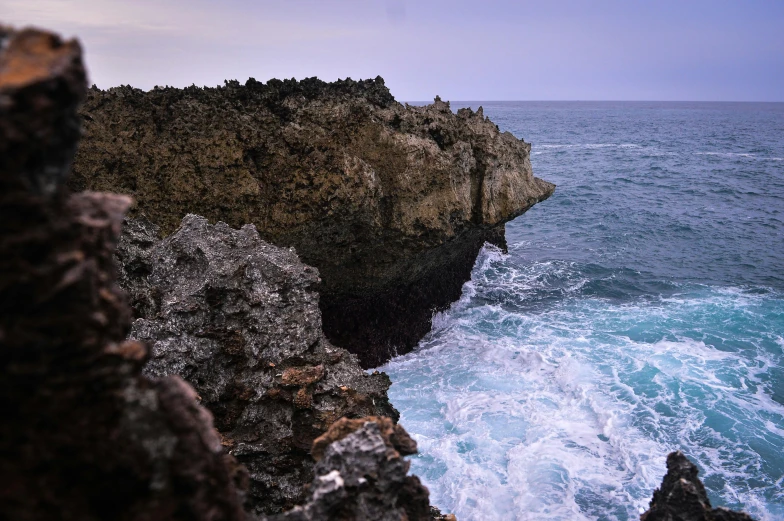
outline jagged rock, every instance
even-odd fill
[[[319,290],[325,332],[331,341],[357,354],[364,367],[375,367],[395,353],[408,351],[429,330],[432,313],[457,299],[484,241],[504,246],[504,224],[554,192],[554,186],[531,175],[530,145],[500,130],[479,111],[461,109],[455,115],[441,99],[426,107],[409,107],[396,103],[381,79],[327,83],[311,78],[303,81],[229,82],[219,88],[158,88],[146,93],[134,88],[91,89],[82,111],[86,133],[77,155],[71,185],[74,189],[109,190],[132,195],[138,201],[132,215],[149,217],[166,234],[174,232],[183,216],[191,212],[236,227],[253,222],[264,240],[279,246],[294,246],[304,262],[319,269],[323,282]]]
[[[731,511],[723,508],[712,508],[703,485],[697,476],[699,471],[695,465],[689,461],[683,453],[678,451],[669,454],[667,460],[667,473],[664,478],[661,487],[655,491],[648,510],[640,516],[641,521],[753,521],[751,517],[744,513]]]
[[[292,249],[275,247],[261,240],[253,224],[236,230],[221,222],[211,226],[203,217],[187,215],[176,232],[160,242],[155,240],[155,228],[148,222],[129,220],[117,254],[122,274],[121,279],[142,317],[134,322],[129,338],[152,344],[152,357],[144,371],[155,376],[178,374],[194,386],[204,404],[213,414],[225,448],[249,469],[251,481],[248,500],[252,510],[268,513],[291,507],[303,497],[303,487],[313,478],[313,462],[309,452],[312,442],[339,418],[378,415],[398,417],[387,398],[388,376],[379,373],[365,374],[352,354],[331,345],[322,334],[318,295],[312,288],[318,281],[318,271],[302,263]]]
[[[416,444],[403,429],[388,418],[370,417],[356,420],[342,419],[332,425],[328,431],[315,441],[312,452],[318,461],[315,468],[315,476],[309,490],[309,496],[305,504],[278,516],[272,517],[269,521],[318,521],[322,520],[341,521],[411,521],[454,520],[454,516],[443,516],[429,505],[429,493],[416,477],[407,475],[410,464],[401,457],[416,452]]]
[[[154,316],[157,312],[156,291],[148,280],[153,265],[152,256],[153,247],[159,242],[159,228],[145,218],[135,219],[126,218],[123,223],[122,231],[115,254],[118,270],[117,283],[127,293],[133,313],[134,318]]]
[[[326,449],[333,443],[342,439],[360,428],[368,421],[372,421],[376,423],[389,447],[393,448],[403,456],[417,454],[416,442],[409,436],[403,427],[388,418],[380,417],[366,417],[368,418],[351,419],[343,418],[331,426],[329,430],[314,441],[311,450],[311,454],[316,461],[323,459]]]
[[[178,378],[149,379],[139,374],[148,352],[143,343],[124,342],[131,316],[123,295],[115,283],[112,254],[130,198],[96,192],[69,196],[63,186],[80,131],[75,109],[87,89],[79,44],[42,31],[0,29],[0,411],[0,519],[20,521],[35,520],[244,520],[241,491],[246,472],[222,448],[208,411],[197,404],[193,390]]]

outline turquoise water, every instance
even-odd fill
[[[507,226],[508,255],[488,246],[481,253],[459,302],[434,318],[434,328],[413,353],[397,358],[382,368],[394,381],[390,394],[404,425],[418,441],[421,454],[413,459],[412,470],[428,485],[434,503],[463,521],[509,519],[637,519],[664,475],[666,453],[679,448],[697,463],[713,504],[746,510],[760,520],[784,519],[784,104],[576,103],[483,103],[484,111],[499,127],[533,143],[532,161],[536,175],[559,184],[554,196]]]

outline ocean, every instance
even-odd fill
[[[412,469],[430,489],[432,503],[463,521],[530,520],[637,520],[665,473],[666,454],[679,449],[697,464],[713,505],[745,510],[760,520],[784,520],[784,104],[624,102],[452,102],[452,109],[480,106],[501,129],[531,142],[534,174],[558,185],[554,196],[507,225],[508,254],[485,245],[458,302],[434,317],[433,328],[414,351],[379,368],[392,377],[391,400],[401,413],[401,422],[418,442],[420,454],[412,458]]]

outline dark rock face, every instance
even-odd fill
[[[152,356],[144,371],[151,376],[179,375],[193,385],[205,406],[212,412],[224,447],[249,469],[251,478],[248,502],[254,511],[272,513],[292,506],[302,499],[303,487],[313,479],[313,462],[309,452],[314,439],[340,418],[379,415],[398,417],[385,395],[390,383],[385,374],[366,375],[353,355],[329,344],[322,332],[318,296],[311,288],[318,283],[318,271],[302,263],[292,249],[275,247],[261,240],[253,224],[234,230],[224,223],[209,225],[205,218],[187,215],[176,232],[160,242],[155,240],[155,227],[143,221],[128,220],[117,253],[122,274],[120,278],[141,317],[134,322],[129,338],[151,344]]]
[[[667,467],[668,471],[663,480],[661,487],[655,491],[648,511],[641,515],[641,521],[753,521],[751,517],[744,513],[735,512],[722,508],[712,508],[703,485],[697,476],[699,471],[680,451],[669,454],[667,461]]]
[[[313,453],[318,461],[315,468],[315,477],[310,487],[308,500],[301,506],[269,520],[272,521],[306,521],[329,520],[340,521],[359,520],[392,521],[406,520],[411,521],[454,520],[454,516],[443,516],[429,506],[429,493],[415,476],[406,476],[410,464],[401,457],[416,452],[416,444],[408,435],[404,429],[387,418],[370,417],[356,420],[340,419],[313,445]]]
[[[17,520],[246,520],[242,507],[243,469],[223,451],[209,413],[197,403],[193,390],[178,378],[148,379],[139,373],[148,353],[145,344],[125,340],[131,316],[123,295],[115,283],[112,256],[124,214],[131,202],[126,196],[92,193],[69,196],[63,187],[79,133],[76,109],[86,90],[80,45],[40,31],[0,29],[0,411],[0,519]]]
[[[149,218],[166,235],[173,232],[186,214],[193,213],[237,227],[253,222],[263,239],[279,246],[294,246],[304,262],[317,268],[323,280],[320,289],[324,331],[329,339],[357,354],[364,367],[377,366],[396,352],[406,352],[429,330],[432,313],[456,300],[484,241],[504,246],[504,224],[553,193],[554,186],[531,175],[530,145],[499,129],[480,112],[462,109],[455,115],[441,99],[426,107],[409,107],[396,103],[381,79],[356,82],[349,80],[328,84],[313,78],[301,81],[229,82],[222,88],[156,89],[147,93],[128,87],[90,91],[82,111],[85,133],[74,164],[73,189],[110,190],[135,196],[137,205],[131,214]]]

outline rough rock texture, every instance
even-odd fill
[[[390,383],[386,374],[365,374],[352,354],[331,345],[322,334],[318,295],[312,288],[318,281],[318,271],[302,263],[292,249],[275,247],[261,240],[253,224],[236,230],[221,222],[212,226],[202,217],[187,214],[177,231],[162,241],[155,241],[155,227],[144,221],[128,220],[117,254],[122,273],[121,280],[142,317],[135,321],[129,338],[150,343],[153,355],[144,372],[153,376],[177,374],[194,386],[204,404],[213,414],[225,448],[249,469],[251,480],[248,503],[257,512],[278,512],[302,500],[305,485],[313,479],[313,462],[309,452],[313,441],[339,418],[375,415],[398,416],[385,395]]]
[[[407,107],[396,102],[380,78],[358,82],[347,80],[328,84],[313,78],[301,81],[229,82],[221,88],[161,88],[146,92],[127,87],[90,91],[82,112],[85,134],[76,157],[71,185],[74,189],[108,190],[133,195],[138,203],[132,214],[146,216],[166,234],[174,232],[183,216],[192,212],[237,227],[253,222],[264,240],[280,246],[294,246],[304,262],[317,268],[323,280],[320,290],[325,333],[331,341],[357,354],[365,367],[375,367],[396,352],[408,351],[429,329],[433,310],[446,307],[457,298],[484,241],[504,246],[504,224],[554,192],[554,185],[533,177],[529,157],[530,145],[502,132],[479,111],[462,109],[455,115],[441,99],[426,107]]]
[[[753,521],[751,517],[744,513],[735,512],[722,508],[712,508],[703,485],[697,476],[699,471],[696,466],[687,459],[683,453],[677,451],[668,455],[667,462],[667,473],[664,478],[661,487],[655,491],[648,511],[640,516],[641,521]]]
[[[401,457],[416,452],[416,444],[401,427],[388,418],[369,417],[355,420],[341,419],[314,443],[313,453],[318,461],[306,504],[271,519],[270,521],[312,521],[323,520],[346,521],[363,520],[386,521],[429,521],[433,520],[454,521],[454,515],[443,516],[429,505],[429,494],[416,477],[407,475],[410,464]]]
[[[78,43],[35,30],[12,31],[0,27],[0,411],[0,520],[246,520],[239,488],[245,474],[232,457],[225,454],[208,412],[196,403],[194,391],[178,378],[150,379],[139,375],[148,352],[139,342],[124,342],[131,316],[123,296],[114,281],[112,254],[130,198],[90,192],[70,197],[63,188],[80,130],[76,107],[86,92],[85,75]]]

